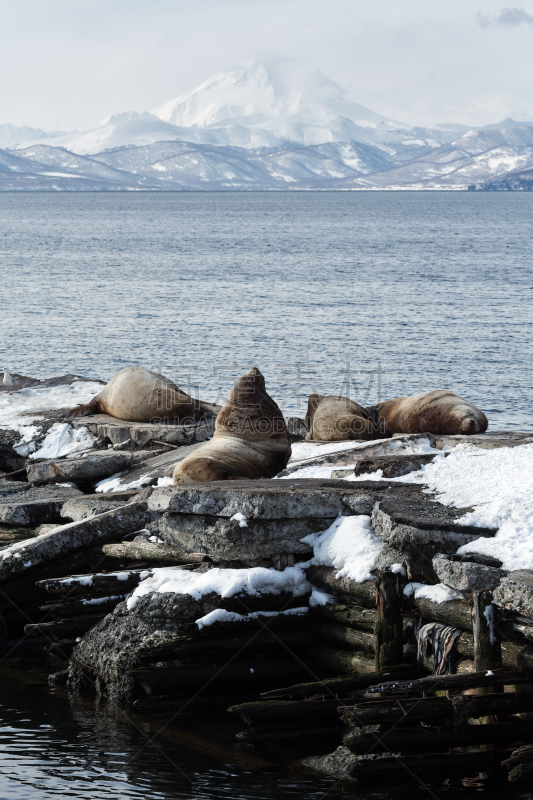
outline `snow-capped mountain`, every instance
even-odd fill
[[[234,125],[272,130],[278,128],[280,138],[292,128],[301,128],[299,136],[301,144],[305,126],[323,127],[340,117],[362,127],[396,129],[404,126],[346,98],[341,85],[328,78],[315,67],[303,66],[288,61],[267,70],[265,66],[250,60],[214,76],[190,91],[156,109],[153,113],[165,121],[181,127],[194,128],[222,128]]]
[[[0,189],[100,190],[267,189],[463,189],[497,180],[499,176],[521,174],[533,167],[533,123],[522,112],[518,121],[509,118],[478,129],[456,124],[411,128],[358,104],[336,83],[316,69],[284,61],[269,68],[250,60],[216,75],[151,112],[125,112],[111,116],[89,131],[49,134],[37,129],[0,125]]]

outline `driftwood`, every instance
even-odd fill
[[[73,575],[66,578],[54,578],[37,581],[36,586],[52,594],[62,594],[67,595],[71,598],[82,596],[96,597],[100,595],[106,595],[115,594],[119,592],[127,594],[139,584],[139,582],[151,574],[150,570],[137,569],[105,573],[97,573],[82,575]]]
[[[428,697],[420,699],[376,700],[340,708],[341,717],[347,724],[361,727],[370,724],[391,724],[399,722],[435,722],[441,720],[459,719],[461,722],[467,718],[477,718],[494,713],[514,714],[533,710],[533,695],[524,693],[502,693],[498,694],[474,695],[460,695],[451,699],[440,697]]]
[[[198,564],[212,561],[211,557],[201,553],[186,553],[176,546],[163,543],[141,542],[135,541],[115,544],[107,544],[102,547],[103,553],[109,558],[121,560],[128,560],[147,561],[171,565]]]
[[[325,646],[317,646],[310,649],[309,655],[317,664],[331,670],[345,674],[367,672],[376,672],[375,660],[364,653],[350,652],[346,650],[330,648]]]
[[[359,606],[349,606],[341,604],[338,605],[328,604],[324,606],[317,606],[310,609],[310,614],[319,618],[361,630],[373,633],[377,619],[377,611]]]
[[[82,599],[78,600],[57,602],[49,602],[39,606],[39,611],[44,613],[54,619],[61,619],[64,617],[79,616],[97,613],[106,614],[112,611],[116,606],[120,602],[126,598],[127,594],[116,594],[107,596],[91,598],[87,600]]]
[[[0,552],[0,582],[5,582],[14,576],[53,562],[62,556],[120,536],[141,529],[151,518],[146,501],[131,503],[122,507],[79,522],[71,523],[37,537],[14,544]]]
[[[335,699],[314,701],[309,700],[299,701],[264,701],[243,703],[238,705],[233,705],[228,708],[228,712],[239,714],[248,725],[259,725],[295,723],[304,723],[309,720],[317,724],[323,721],[331,723],[338,719],[337,712],[344,702]]]
[[[530,740],[533,735],[533,724],[521,722],[483,725],[468,725],[460,730],[451,725],[439,727],[420,727],[398,730],[393,728],[383,732],[358,735],[356,730],[348,732],[343,739],[343,743],[353,754],[379,753],[383,752],[406,753],[415,751],[436,752],[452,748],[491,744],[505,744]]]
[[[420,673],[420,668],[415,665],[399,665],[379,671],[352,677],[327,679],[323,681],[308,683],[297,684],[293,686],[273,690],[260,695],[263,700],[278,699],[301,699],[321,694],[325,696],[336,696],[354,691],[365,690],[381,678],[387,678],[401,682],[408,683],[405,679],[407,675],[412,676]]]
[[[81,635],[89,630],[106,615],[104,614],[93,614],[80,617],[74,617],[64,620],[55,620],[52,622],[48,622],[25,625],[24,630],[28,636],[40,636],[45,635],[56,638],[66,638]]]
[[[439,690],[450,691],[464,691],[471,688],[529,683],[533,683],[533,672],[520,670],[502,670],[495,671],[493,675],[489,675],[484,671],[467,674],[441,675],[437,676],[433,675],[419,679],[395,680],[369,685],[368,693],[393,694],[415,694]]]
[[[368,608],[376,608],[376,588],[373,580],[360,583],[346,577],[336,579],[337,569],[331,567],[317,566],[307,568],[306,572],[308,580],[320,588],[353,598],[361,605]]]
[[[250,658],[250,654],[245,650],[246,660],[234,660],[229,663],[219,665],[207,664],[191,666],[183,666],[173,663],[154,665],[131,671],[130,676],[134,678],[148,695],[157,694],[183,694],[187,697],[200,688],[205,693],[223,692],[226,687],[237,687],[254,692],[266,684],[274,685],[281,679],[288,680],[300,678],[308,673],[305,665],[290,656],[283,658],[283,653],[278,653],[278,658],[266,660],[259,658]]]
[[[351,648],[354,650],[368,652],[373,654],[375,651],[375,639],[373,634],[329,621],[321,621],[316,623],[313,627],[315,633],[327,641]]]

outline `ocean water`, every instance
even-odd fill
[[[532,265],[533,197],[530,193],[321,193],[15,194],[0,194],[0,359],[15,372],[40,377],[71,373],[106,379],[123,366],[138,364],[165,372],[183,388],[206,400],[223,402],[236,378],[255,364],[264,372],[268,389],[287,414],[303,415],[310,392],[343,393],[364,404],[444,387],[471,400],[486,412],[492,429],[531,429],[533,273]]]

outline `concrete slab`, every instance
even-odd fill
[[[83,496],[82,492],[74,486],[57,486],[31,487],[27,483],[28,487],[18,493],[0,496],[0,523],[4,525],[13,525],[23,527],[34,527],[59,517],[63,504],[70,498]]]
[[[341,480],[311,479],[269,480],[264,479],[203,483],[156,488],[149,499],[149,507],[154,510],[186,514],[198,514],[229,518],[239,512],[249,519],[262,520],[280,520],[310,518],[334,518],[340,515],[370,514],[376,501],[390,492],[400,495],[419,495],[422,487],[409,484],[391,483],[385,481],[349,483]]]

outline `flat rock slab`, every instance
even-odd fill
[[[422,550],[432,557],[440,553],[451,554],[456,552],[459,547],[481,537],[492,537],[497,533],[496,529],[462,525],[458,520],[471,509],[458,509],[445,506],[423,493],[411,497],[407,493],[402,496],[387,495],[380,499],[372,514],[372,523],[377,534],[386,544],[403,551]]]
[[[301,555],[310,553],[311,549],[309,545],[301,542],[302,537],[325,530],[334,522],[335,517],[264,520],[249,519],[246,526],[241,526],[239,521],[221,517],[204,515],[167,513],[160,519],[158,528],[160,538],[169,544],[180,547],[185,553],[204,553],[216,561],[238,560],[247,566],[255,566],[279,553]]]
[[[438,435],[434,437],[435,441],[434,446],[440,449],[447,447],[454,447],[460,444],[472,444],[482,449],[494,449],[504,447],[514,447],[533,442],[533,432],[505,431],[491,431],[484,434],[460,435]]]
[[[419,496],[422,487],[409,484],[365,481],[350,483],[340,480],[314,479],[272,480],[256,480],[228,481],[169,486],[155,489],[148,501],[151,510],[185,514],[197,514],[228,518],[240,512],[248,519],[263,520],[281,520],[311,518],[335,518],[341,515],[370,514],[376,501],[391,492],[395,495]]]
[[[128,470],[121,474],[115,476],[117,480],[114,486],[110,491],[114,493],[132,487],[139,487],[155,485],[159,478],[172,476],[176,464],[199,447],[201,442],[156,455],[150,452],[150,457],[136,461],[134,468]]]
[[[327,453],[319,453],[303,458],[291,457],[286,469],[281,472],[278,477],[282,477],[309,466],[318,466],[331,464],[340,466],[353,464],[364,458],[373,458],[387,455],[393,442],[400,452],[395,455],[401,455],[401,447],[407,448],[422,439],[429,440],[433,447],[435,438],[432,434],[403,434],[391,438],[387,438],[370,443],[353,441],[353,445]],[[327,442],[305,442],[309,446],[314,447],[318,450],[328,443]]]
[[[31,489],[31,483],[24,481],[20,481],[0,480],[0,503],[4,501],[4,498],[14,494],[20,494]]]
[[[126,421],[103,414],[96,414],[71,420],[72,427],[85,427],[98,438],[109,441],[113,445],[130,442],[135,446],[140,448],[159,443],[173,444],[179,446],[202,442],[212,437],[216,421],[216,417],[204,419],[189,425],[154,423],[143,423]]]
[[[13,525],[25,527],[33,527],[58,517],[65,502],[70,498],[83,497],[82,491],[73,486],[52,486],[32,487],[28,483],[21,491],[4,495],[0,494],[0,524]]]
[[[128,501],[124,499],[111,500],[104,496],[105,499],[100,498],[82,496],[73,498],[68,500],[63,504],[60,514],[62,518],[74,522],[83,520],[91,517],[126,505]]]
[[[511,610],[528,617],[533,617],[533,571],[529,570],[520,570],[511,572],[503,578],[500,584],[493,594],[493,599],[496,604],[506,609]]]
[[[153,516],[147,509],[147,501],[135,502],[80,522],[71,523],[39,536],[11,546],[0,552],[0,583],[29,570],[54,561],[64,555],[78,551],[100,542],[105,542],[140,529],[152,520]]]
[[[93,482],[102,479],[154,457],[153,451],[128,452],[107,450],[93,451],[89,454],[78,458],[62,458],[28,464],[27,470],[28,480],[35,483],[55,483],[69,481]]]
[[[502,564],[494,559],[487,558],[488,563],[480,563],[468,557],[454,556],[447,556],[443,554],[439,554],[433,558],[433,567],[440,582],[454,589],[467,592],[496,589],[502,580],[508,573],[491,563]]]
[[[353,468],[344,470],[333,470],[331,474],[331,478],[343,478],[349,475],[354,475],[358,476],[375,472],[381,470],[384,478],[391,478],[400,477],[420,469],[425,465],[431,462],[436,456],[433,454],[424,454],[420,455],[390,456],[380,456],[372,457],[364,456],[357,460],[356,464]]]

